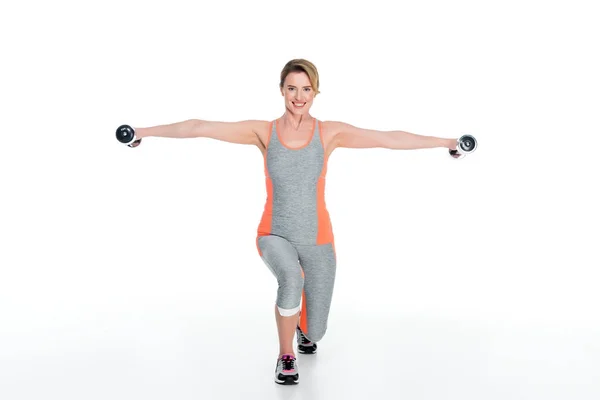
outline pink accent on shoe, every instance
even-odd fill
[[[280,359],[287,360],[296,360],[296,358],[294,355],[290,354],[283,354],[280,358]],[[296,369],[294,368],[292,369],[288,369],[284,368],[283,371],[289,373],[295,373],[296,371]]]

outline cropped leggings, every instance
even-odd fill
[[[290,316],[300,311],[300,328],[308,339],[314,342],[319,342],[326,332],[336,273],[336,257],[334,245],[331,243],[319,245],[303,245],[293,244],[283,237],[274,235],[268,235],[257,238],[257,244],[261,254],[261,258],[277,279],[278,285],[276,304],[282,316]]]

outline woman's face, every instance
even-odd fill
[[[292,113],[298,115],[307,114],[312,104],[314,97],[314,92],[307,74],[303,72],[291,72],[286,76],[282,90],[282,95],[284,96],[286,108]]]

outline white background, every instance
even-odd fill
[[[596,38],[600,33],[592,1],[416,2],[234,1],[5,2],[0,9],[0,31],[2,39],[1,106],[0,399],[57,399],[364,398],[377,395],[417,399],[597,399],[600,395],[600,343],[598,227],[599,63]],[[285,110],[278,86],[280,70],[291,58],[307,58],[318,67],[322,86],[310,114],[321,120],[338,120],[368,129],[393,130],[450,138],[472,133],[479,141],[477,152],[461,160],[451,159],[445,150],[336,149],[329,161],[326,199],[333,223],[338,259],[337,279],[328,330],[316,356],[299,358],[300,386],[278,387],[271,380],[278,348],[273,308],[277,282],[258,256],[254,238],[267,196],[261,155],[258,148],[206,139],[147,138],[134,150],[117,143],[114,130],[122,123],[144,127],[195,119],[226,121],[279,118]]]

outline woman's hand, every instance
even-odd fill
[[[462,155],[457,152],[456,151],[458,143],[458,139],[449,139],[448,142],[447,146],[450,151],[450,155],[454,158],[460,158],[461,156]]]

